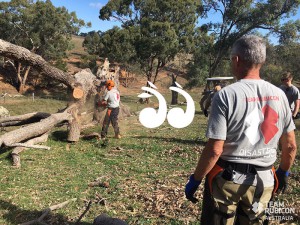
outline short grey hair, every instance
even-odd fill
[[[245,35],[237,40],[233,45],[231,53],[232,56],[237,55],[241,58],[241,60],[245,61],[248,63],[253,65],[258,64],[263,64],[266,60],[266,44],[263,38],[253,35]]]

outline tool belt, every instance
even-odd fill
[[[260,199],[263,193],[264,189],[263,181],[257,172],[258,171],[263,171],[272,169],[274,176],[275,183],[274,186],[273,194],[275,193],[278,187],[278,179],[277,179],[274,167],[272,166],[263,167],[250,164],[246,164],[230,162],[219,158],[216,164],[213,168],[209,173],[208,175],[209,187],[211,194],[212,192],[212,182],[215,176],[221,172],[223,172],[222,177],[228,181],[233,180],[233,175],[234,175],[233,171],[236,171],[245,174],[257,174],[257,183],[254,195],[255,200],[256,199]]]

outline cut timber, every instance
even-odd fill
[[[74,88],[73,92],[73,96],[75,99],[79,99],[83,97],[84,96],[84,92],[81,88],[75,87],[77,88]]]

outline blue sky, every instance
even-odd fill
[[[75,11],[78,18],[82,19],[86,22],[91,22],[93,27],[89,28],[83,28],[82,27],[81,32],[86,32],[95,30],[98,31],[98,30],[105,31],[113,27],[114,26],[118,26],[121,24],[116,21],[103,21],[98,18],[100,8],[104,6],[108,1],[108,0],[93,1],[83,0],[52,0],[53,5],[57,7],[65,6],[69,11],[70,12]]]
[[[114,26],[119,26],[120,24],[119,22],[115,21],[103,21],[98,18],[99,14],[99,10],[109,1],[107,0],[90,0],[92,1],[86,0],[52,0],[53,5],[57,6],[55,7],[61,6],[65,6],[71,13],[71,11],[75,11],[78,17],[78,18],[82,19],[86,22],[91,22],[93,27],[89,28],[83,28],[82,27],[81,32],[87,32],[95,30],[98,31],[98,30],[105,31],[113,27]],[[206,23],[209,20],[213,19],[215,20],[219,18],[219,15],[213,12],[209,18],[205,19]],[[300,9],[298,9],[298,14],[291,19],[300,19]],[[274,37],[270,37],[272,42],[277,42]],[[264,30],[263,33],[265,32]]]
[[[120,23],[116,21],[103,21],[98,18],[99,14],[99,10],[105,5],[107,4],[108,0],[51,0],[54,6],[58,7],[65,6],[69,11],[70,12],[75,11],[78,18],[82,19],[86,22],[91,22],[93,27],[89,28],[85,28],[85,27],[81,29],[81,32],[87,32],[95,30],[105,31],[113,27],[114,26],[120,26]],[[219,15],[215,13],[212,13],[205,21],[211,20],[215,20],[219,18]],[[298,9],[298,14],[291,19],[300,19],[300,9]],[[8,0],[3,0],[6,1],[10,1]]]

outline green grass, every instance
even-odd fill
[[[74,224],[86,207],[88,201],[93,201],[91,208],[81,221],[83,225],[92,224],[93,219],[99,214],[104,213],[126,220],[130,224],[198,224],[197,219],[200,212],[199,206],[186,201],[183,190],[188,177],[195,167],[199,153],[203,149],[205,142],[206,118],[200,113],[198,104],[196,104],[196,113],[193,123],[188,127],[181,129],[174,129],[166,122],[157,129],[146,129],[139,122],[137,116],[133,116],[120,121],[120,126],[123,138],[118,140],[113,138],[112,128],[109,129],[109,144],[105,147],[101,145],[101,141],[93,140],[81,140],[73,145],[66,142],[67,131],[65,127],[53,131],[46,145],[50,146],[52,150],[29,149],[21,153],[21,168],[17,169],[11,166],[10,149],[0,149],[0,165],[1,169],[0,182],[0,225],[14,225],[25,222],[39,217],[43,209],[76,197],[77,200],[60,209],[54,211],[52,215],[45,218],[45,222],[49,224]],[[14,103],[3,105],[14,114],[20,114],[32,111],[45,111],[54,112],[63,107],[66,103],[61,101],[41,99],[30,104]],[[299,156],[294,170],[298,172],[291,177],[291,186],[290,193],[285,197],[296,204],[300,195],[299,184]],[[135,96],[123,96],[122,101],[134,111],[140,111],[146,105],[137,105]],[[97,179],[110,183],[108,187],[89,187],[89,183]],[[83,132],[99,132],[102,127],[98,126]],[[197,194],[201,198],[203,184]],[[300,140],[298,133],[296,138]]]

